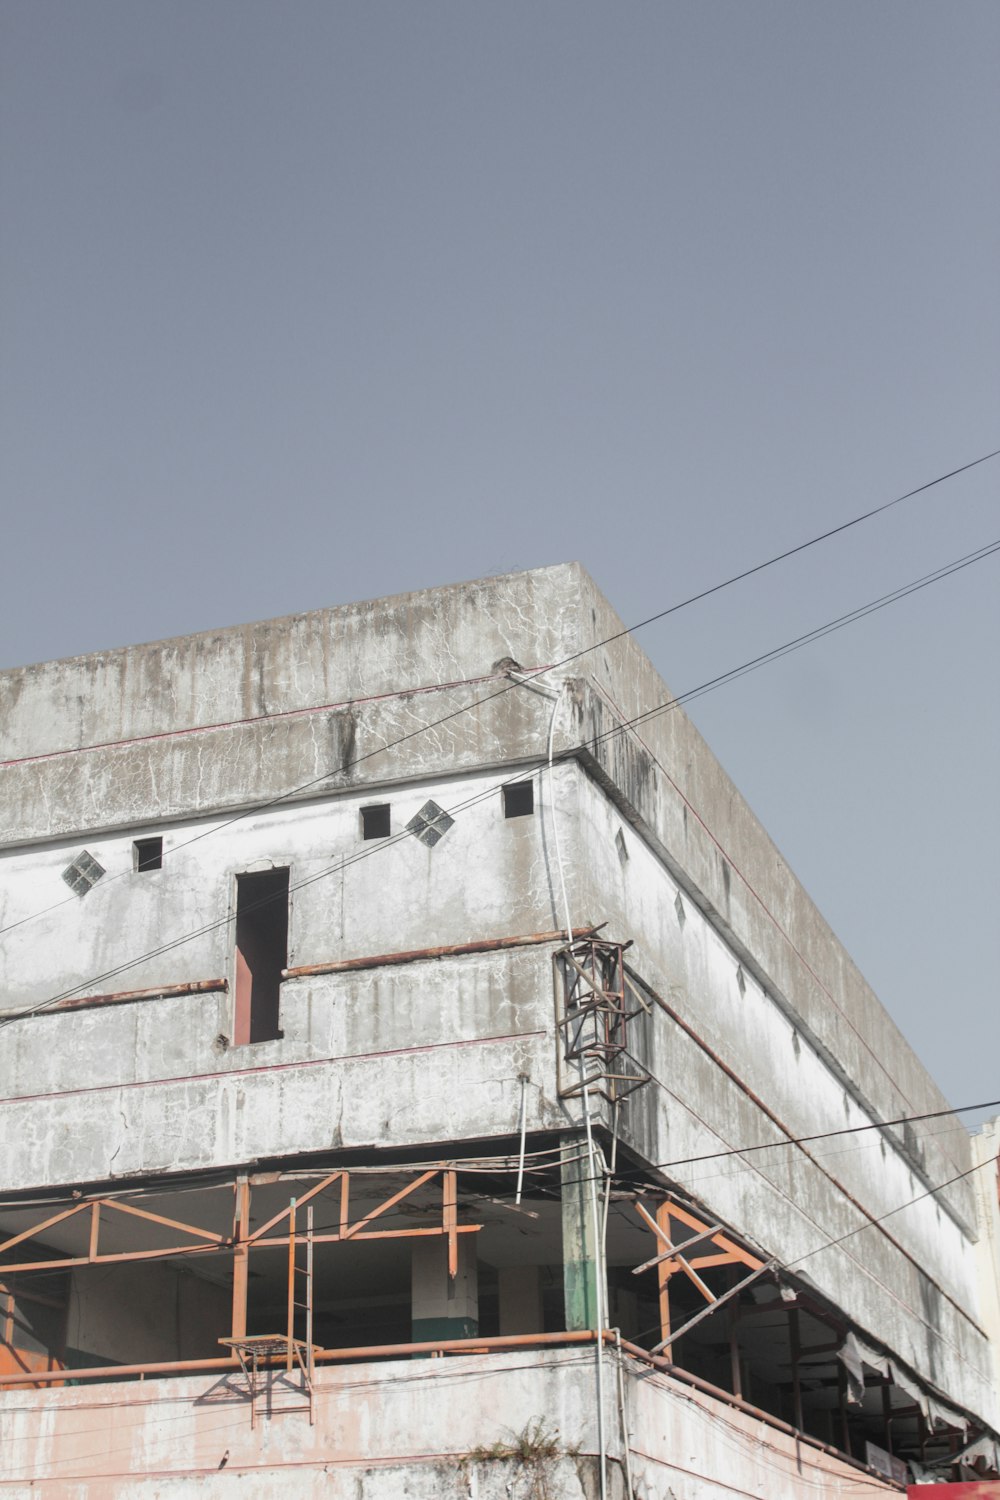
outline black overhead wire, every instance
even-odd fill
[[[981,1109],[1000,1108],[1000,1099],[987,1101],[940,1110],[832,1130],[799,1137],[790,1137],[783,1141],[767,1142],[740,1148],[732,1148],[655,1164],[659,1168],[668,1168],[754,1152],[771,1149],[776,1146],[786,1146],[799,1145],[846,1135],[851,1135],[929,1120],[955,1116]]]
[[[882,609],[1000,551],[1000,538],[970,553],[882,596],[797,637],[709,680],[695,688],[624,721],[587,742],[592,745],[612,736],[623,728],[633,728],[683,703],[690,702],[724,684],[747,674],[798,649]],[[560,758],[574,752],[560,751]]]
[[[609,1178],[622,1197],[640,1196],[645,1192],[654,1193],[664,1191],[664,1184],[655,1182],[650,1174],[684,1164],[686,1160],[702,1160],[740,1156],[749,1151],[795,1146],[801,1143],[797,1137],[773,1142],[756,1147],[735,1147],[699,1158],[683,1159],[677,1162],[657,1163],[632,1167],[616,1167],[614,1171],[598,1171],[568,1179],[569,1185],[585,1186],[591,1183],[606,1184]],[[696,1197],[695,1188],[722,1175],[728,1180],[741,1171],[764,1171],[753,1162],[739,1162],[733,1172],[692,1176],[688,1174],[673,1181],[677,1190]],[[863,1145],[855,1144],[841,1151],[808,1157],[809,1162],[833,1180],[832,1173],[827,1171],[827,1164],[834,1159],[865,1149]],[[950,1129],[928,1132],[921,1137],[922,1142],[940,1139],[944,1136],[960,1133],[967,1142],[970,1134],[960,1123]],[[976,1104],[954,1108],[943,1113],[954,1116],[989,1105]],[[828,1131],[800,1139],[814,1142],[838,1136],[838,1131]],[[920,1197],[942,1191],[958,1179],[951,1178],[936,1187],[931,1186]],[[923,1120],[936,1118],[935,1114],[925,1115],[919,1114],[905,1117],[902,1123],[917,1123]],[[883,1216],[869,1215],[861,1209],[869,1221],[862,1228],[877,1224]],[[877,1122],[857,1129],[880,1130],[883,1126],[893,1122]],[[549,1164],[540,1163],[533,1168],[536,1173],[559,1163]],[[568,1160],[587,1160],[586,1154]],[[974,1167],[958,1175],[967,1175]],[[988,1102],[1000,1105],[1000,1100]],[[991,1158],[995,1166],[997,1159]]]
[[[920,485],[855,517],[690,596],[627,627],[543,667],[528,669],[520,674],[522,683],[559,669],[586,655],[618,640],[838,535],[910,499],[1000,455],[999,448]],[[220,832],[251,815],[263,812],[326,782],[335,774],[341,774],[378,755],[390,751],[418,736],[503,696],[521,684],[512,680],[499,689],[350,760],[340,766],[285,791],[272,798],[243,809],[221,822],[172,846],[170,854]],[[71,896],[0,929],[0,935],[77,899]],[[112,881],[130,872],[122,870]]]
[[[902,1116],[855,1126],[845,1127],[741,1147],[731,1147],[687,1157],[652,1163],[641,1169],[626,1168],[617,1170],[616,1176],[624,1177],[638,1175],[645,1171],[662,1170],[786,1147],[809,1144],[817,1141],[887,1129],[894,1126],[920,1123],[925,1121],[952,1117],[978,1110],[1000,1107],[1000,1098],[987,1101],[952,1107],[946,1109]]]
[[[697,697],[866,616],[1000,551],[999,539],[889,593],[695,687],[579,743],[561,750],[557,759],[563,760],[665,712],[669,712]],[[0,1027],[34,1015],[143,963],[229,924],[232,918],[228,913],[95,976],[36,1005],[0,1016]],[[412,836],[406,827],[396,834],[372,843],[371,849],[362,849],[289,886],[287,895],[345,870],[352,865]],[[495,783],[446,810],[450,814],[461,812],[494,795],[499,788],[513,784],[535,773],[523,769],[501,782]],[[284,890],[246,904],[247,914],[286,896]],[[424,727],[430,729],[443,721],[439,719]],[[475,704],[456,710],[456,714],[479,705]],[[501,693],[521,684],[512,682]]]
[[[985,1161],[977,1163],[939,1184],[896,1206],[839,1236],[829,1238],[800,1255],[795,1255],[784,1261],[768,1259],[761,1273],[776,1275],[782,1271],[795,1277],[802,1262],[839,1245],[849,1239],[928,1198],[934,1197],[948,1187],[986,1167],[996,1165],[995,1159],[989,1158]],[[636,1336],[638,1340],[657,1330],[660,1325],[653,1325]],[[937,1330],[933,1330],[950,1346],[957,1349],[957,1345]],[[680,1241],[673,1246],[678,1253],[685,1249],[685,1241]],[[602,1180],[596,1177],[576,1180],[584,1182]],[[630,1222],[621,1212],[619,1207],[617,1211],[626,1222]],[[739,1238],[738,1232],[730,1232],[734,1237]],[[720,1227],[719,1233],[728,1232]]]
[[[904,1202],[878,1215],[868,1215],[865,1222],[838,1236],[826,1238],[809,1250],[782,1261],[772,1257],[767,1259],[761,1274],[777,1275],[783,1272],[795,1278],[803,1262],[838,1246],[868,1229],[881,1225],[884,1221],[929,1198],[933,1198],[956,1183],[987,1167],[996,1168],[996,1159],[991,1156],[959,1172],[942,1182],[925,1190]],[[574,1184],[604,1183],[608,1174],[595,1174],[591,1176],[572,1179]],[[939,1329],[933,1328],[934,1333],[956,1351],[965,1363],[970,1363],[953,1339],[946,1337]],[[657,1330],[651,1326],[636,1336],[637,1341]],[[662,1185],[648,1184],[649,1193],[662,1191]],[[674,1248],[678,1253],[685,1249],[685,1241],[679,1241]],[[932,1327],[926,1319],[922,1319],[928,1327]],[[721,1226],[719,1232],[727,1233]]]
[[[996,1167],[996,1159],[991,1157],[967,1168],[941,1183],[927,1189],[908,1200],[841,1235],[826,1241],[801,1255],[792,1256],[787,1262],[777,1264],[776,1269],[788,1270],[795,1274],[795,1268],[804,1261],[828,1249],[833,1248],[869,1228],[879,1224],[885,1220],[928,1198],[934,1197],[942,1191],[985,1167]]]

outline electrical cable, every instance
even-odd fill
[[[838,535],[922,493],[964,473],[1000,455],[998,449],[966,463],[805,541],[688,597],[626,628],[543,667],[525,670],[521,675],[524,680],[530,680],[551,672],[662,619]],[[243,809],[225,820],[173,846],[171,853],[222,831],[249,816],[265,811],[328,781],[333,774],[346,772],[367,760],[396,748],[417,736],[503,696],[519,683],[512,681],[500,689],[349,761],[334,771],[328,771],[272,798]],[[72,895],[0,929],[0,935],[75,900]],[[111,877],[112,881],[130,872],[123,871]]]
[[[799,1137],[791,1137],[783,1141],[767,1142],[739,1148],[734,1148],[653,1164],[656,1169],[663,1169],[770,1149],[779,1146],[799,1145],[845,1135],[849,1135],[950,1116],[955,1116],[976,1110],[1000,1107],[1000,1098],[988,1101],[891,1119],[858,1126],[846,1127]]]
[[[621,721],[601,734],[561,751],[556,759],[565,760],[579,752],[665,712],[671,711],[689,701],[796,649],[926,587],[1000,551],[999,539],[875,600],[796,638],[630,719]],[[0,1016],[0,1027],[20,1019],[25,1019],[143,963],[228,924],[233,918],[229,913],[84,981],[35,1006]],[[403,829],[397,834],[373,843],[372,849],[360,850],[348,860],[343,859],[289,886],[288,895],[410,837],[409,829]],[[459,812],[494,795],[499,788],[513,784],[534,771],[523,770],[500,783],[496,783],[449,809],[449,813]],[[268,895],[246,905],[247,914],[278,899],[279,895]],[[426,727],[435,727],[439,720]]]
[[[683,703],[688,703],[763,666],[874,613],[997,553],[1000,549],[999,538],[911,582],[881,596],[752,659],[676,697],[626,720],[586,742],[593,745],[613,736],[623,728],[634,728]],[[560,752],[561,759],[582,747]]]
[[[986,1167],[997,1167],[994,1158],[987,1158],[887,1211],[882,1214],[869,1217],[868,1221],[837,1237],[828,1238],[805,1253],[791,1256],[785,1261],[770,1260],[767,1265],[768,1272],[773,1275],[783,1271],[792,1276],[798,1275],[798,1269],[804,1261],[835,1247],[920,1202],[933,1197],[959,1181]],[[916,1317],[939,1339],[955,1352],[961,1361],[981,1377],[983,1373],[964,1353],[955,1341],[913,1308],[906,1307],[908,1311]],[[651,1327],[638,1335],[638,1340],[657,1329]],[[683,1251],[684,1245],[682,1241],[676,1248]]]
[[[988,1158],[960,1172],[948,1179],[918,1194],[904,1203],[837,1237],[826,1241],[803,1254],[791,1257],[787,1262],[778,1263],[777,1269],[784,1269],[795,1273],[795,1268],[803,1262],[829,1249],[834,1248],[867,1229],[882,1223],[887,1219],[924,1200],[935,1196],[957,1182],[986,1167],[996,1168],[995,1159]]]

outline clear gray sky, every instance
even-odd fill
[[[1000,5],[992,0],[703,0],[591,4],[584,0],[371,0],[0,0],[0,456],[4,502],[0,664],[10,665],[577,557],[630,622],[1000,445]],[[998,559],[992,559],[697,703],[691,714],[953,1103],[1000,1097]],[[639,636],[676,693],[1000,535],[1000,459]]]

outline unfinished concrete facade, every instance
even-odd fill
[[[197,1480],[208,1495],[629,1495],[699,1500],[730,1495],[877,1494],[976,1441],[986,1473],[1000,1415],[975,1266],[976,1211],[968,1136],[953,1117],[894,1124],[948,1105],[682,712],[585,573],[567,565],[1,673],[3,847],[0,869],[0,1126],[6,1146],[0,1183],[0,1419],[7,1442],[0,1496],[178,1495]]]

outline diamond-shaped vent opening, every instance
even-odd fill
[[[432,800],[428,800],[407,824],[407,829],[429,848],[434,846],[453,825],[454,819]]]
[[[103,866],[87,851],[83,849],[62,873],[62,878],[79,897],[85,896],[106,872]]]

